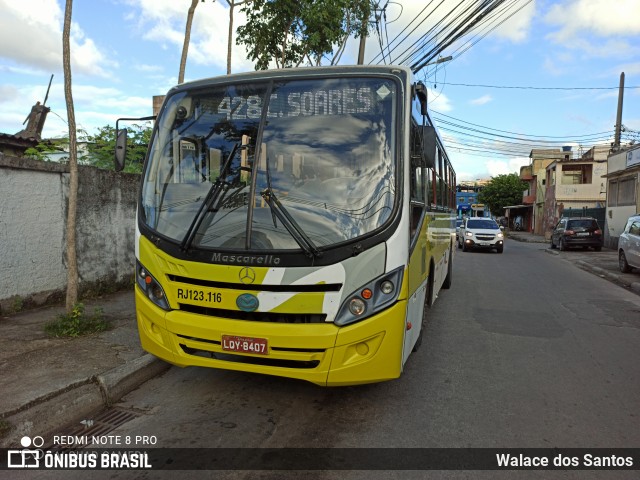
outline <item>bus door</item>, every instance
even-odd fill
[[[409,236],[410,248],[410,255],[407,274],[409,291],[405,324],[405,336],[403,352],[403,365],[407,359],[420,335],[425,302],[428,267],[427,252],[429,219],[427,215],[426,201],[427,195],[428,171],[425,167],[422,152],[418,126],[412,117],[410,137],[410,174],[409,178],[410,200],[410,207],[408,211],[410,228]]]

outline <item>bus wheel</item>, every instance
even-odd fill
[[[423,321],[419,335],[412,349],[412,352],[417,352],[419,349],[422,343],[423,339],[423,334],[425,326]]]
[[[432,276],[430,275],[428,283],[427,290],[423,306],[423,312],[421,320],[421,329],[418,337],[412,349],[412,352],[417,352],[422,344],[423,338],[423,334],[425,327],[427,323],[428,316],[428,312],[431,300],[431,295],[433,290],[432,285]]]
[[[452,282],[452,258],[453,260],[451,249],[449,258],[448,263],[447,275],[442,285],[442,289],[447,289],[451,288]]]
[[[430,307],[432,306],[435,301],[434,294],[434,268],[431,264],[429,275],[427,282],[427,292],[425,300],[425,307]]]

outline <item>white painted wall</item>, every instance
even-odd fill
[[[16,302],[43,303],[53,296],[61,296],[66,288],[65,219],[69,176],[65,165],[0,155],[0,311],[11,311]],[[139,175],[123,174],[86,167],[79,167],[79,196],[77,218],[77,250],[81,290],[107,288],[111,285],[125,283],[132,278],[134,263],[135,208],[139,181]]]

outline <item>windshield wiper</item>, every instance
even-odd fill
[[[224,178],[232,160],[240,147],[239,141],[234,146],[224,164],[219,176],[211,186],[207,194],[196,215],[190,225],[184,238],[181,243],[181,249],[186,251],[190,248],[195,236],[203,221],[208,211],[213,210],[214,215],[227,192],[229,185],[223,178]],[[215,203],[215,208],[211,208]]]
[[[261,192],[261,195],[271,210],[273,215],[277,217],[306,254],[310,258],[323,256],[316,246],[277,198],[270,185],[268,187]],[[275,217],[274,219],[274,227],[275,225]]]

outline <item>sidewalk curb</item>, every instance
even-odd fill
[[[168,369],[172,366],[148,353],[141,357],[117,367],[107,372],[67,386],[37,399],[13,411],[0,413],[0,417],[15,427],[0,441],[0,446],[4,448],[16,447],[23,436],[59,434],[61,429],[75,422],[79,422],[112,405],[125,395],[152,378]]]
[[[115,368],[103,374],[97,376],[96,381],[100,388],[105,406],[110,406],[117,402],[125,395],[147,381],[170,368],[170,364],[158,359],[151,354],[147,354],[123,365]]]
[[[591,265],[588,263],[581,260],[576,261],[576,265],[583,269],[591,272],[601,277],[613,282],[627,287],[637,293],[640,293],[640,282],[629,282],[625,281],[621,275],[605,271],[604,269]]]

